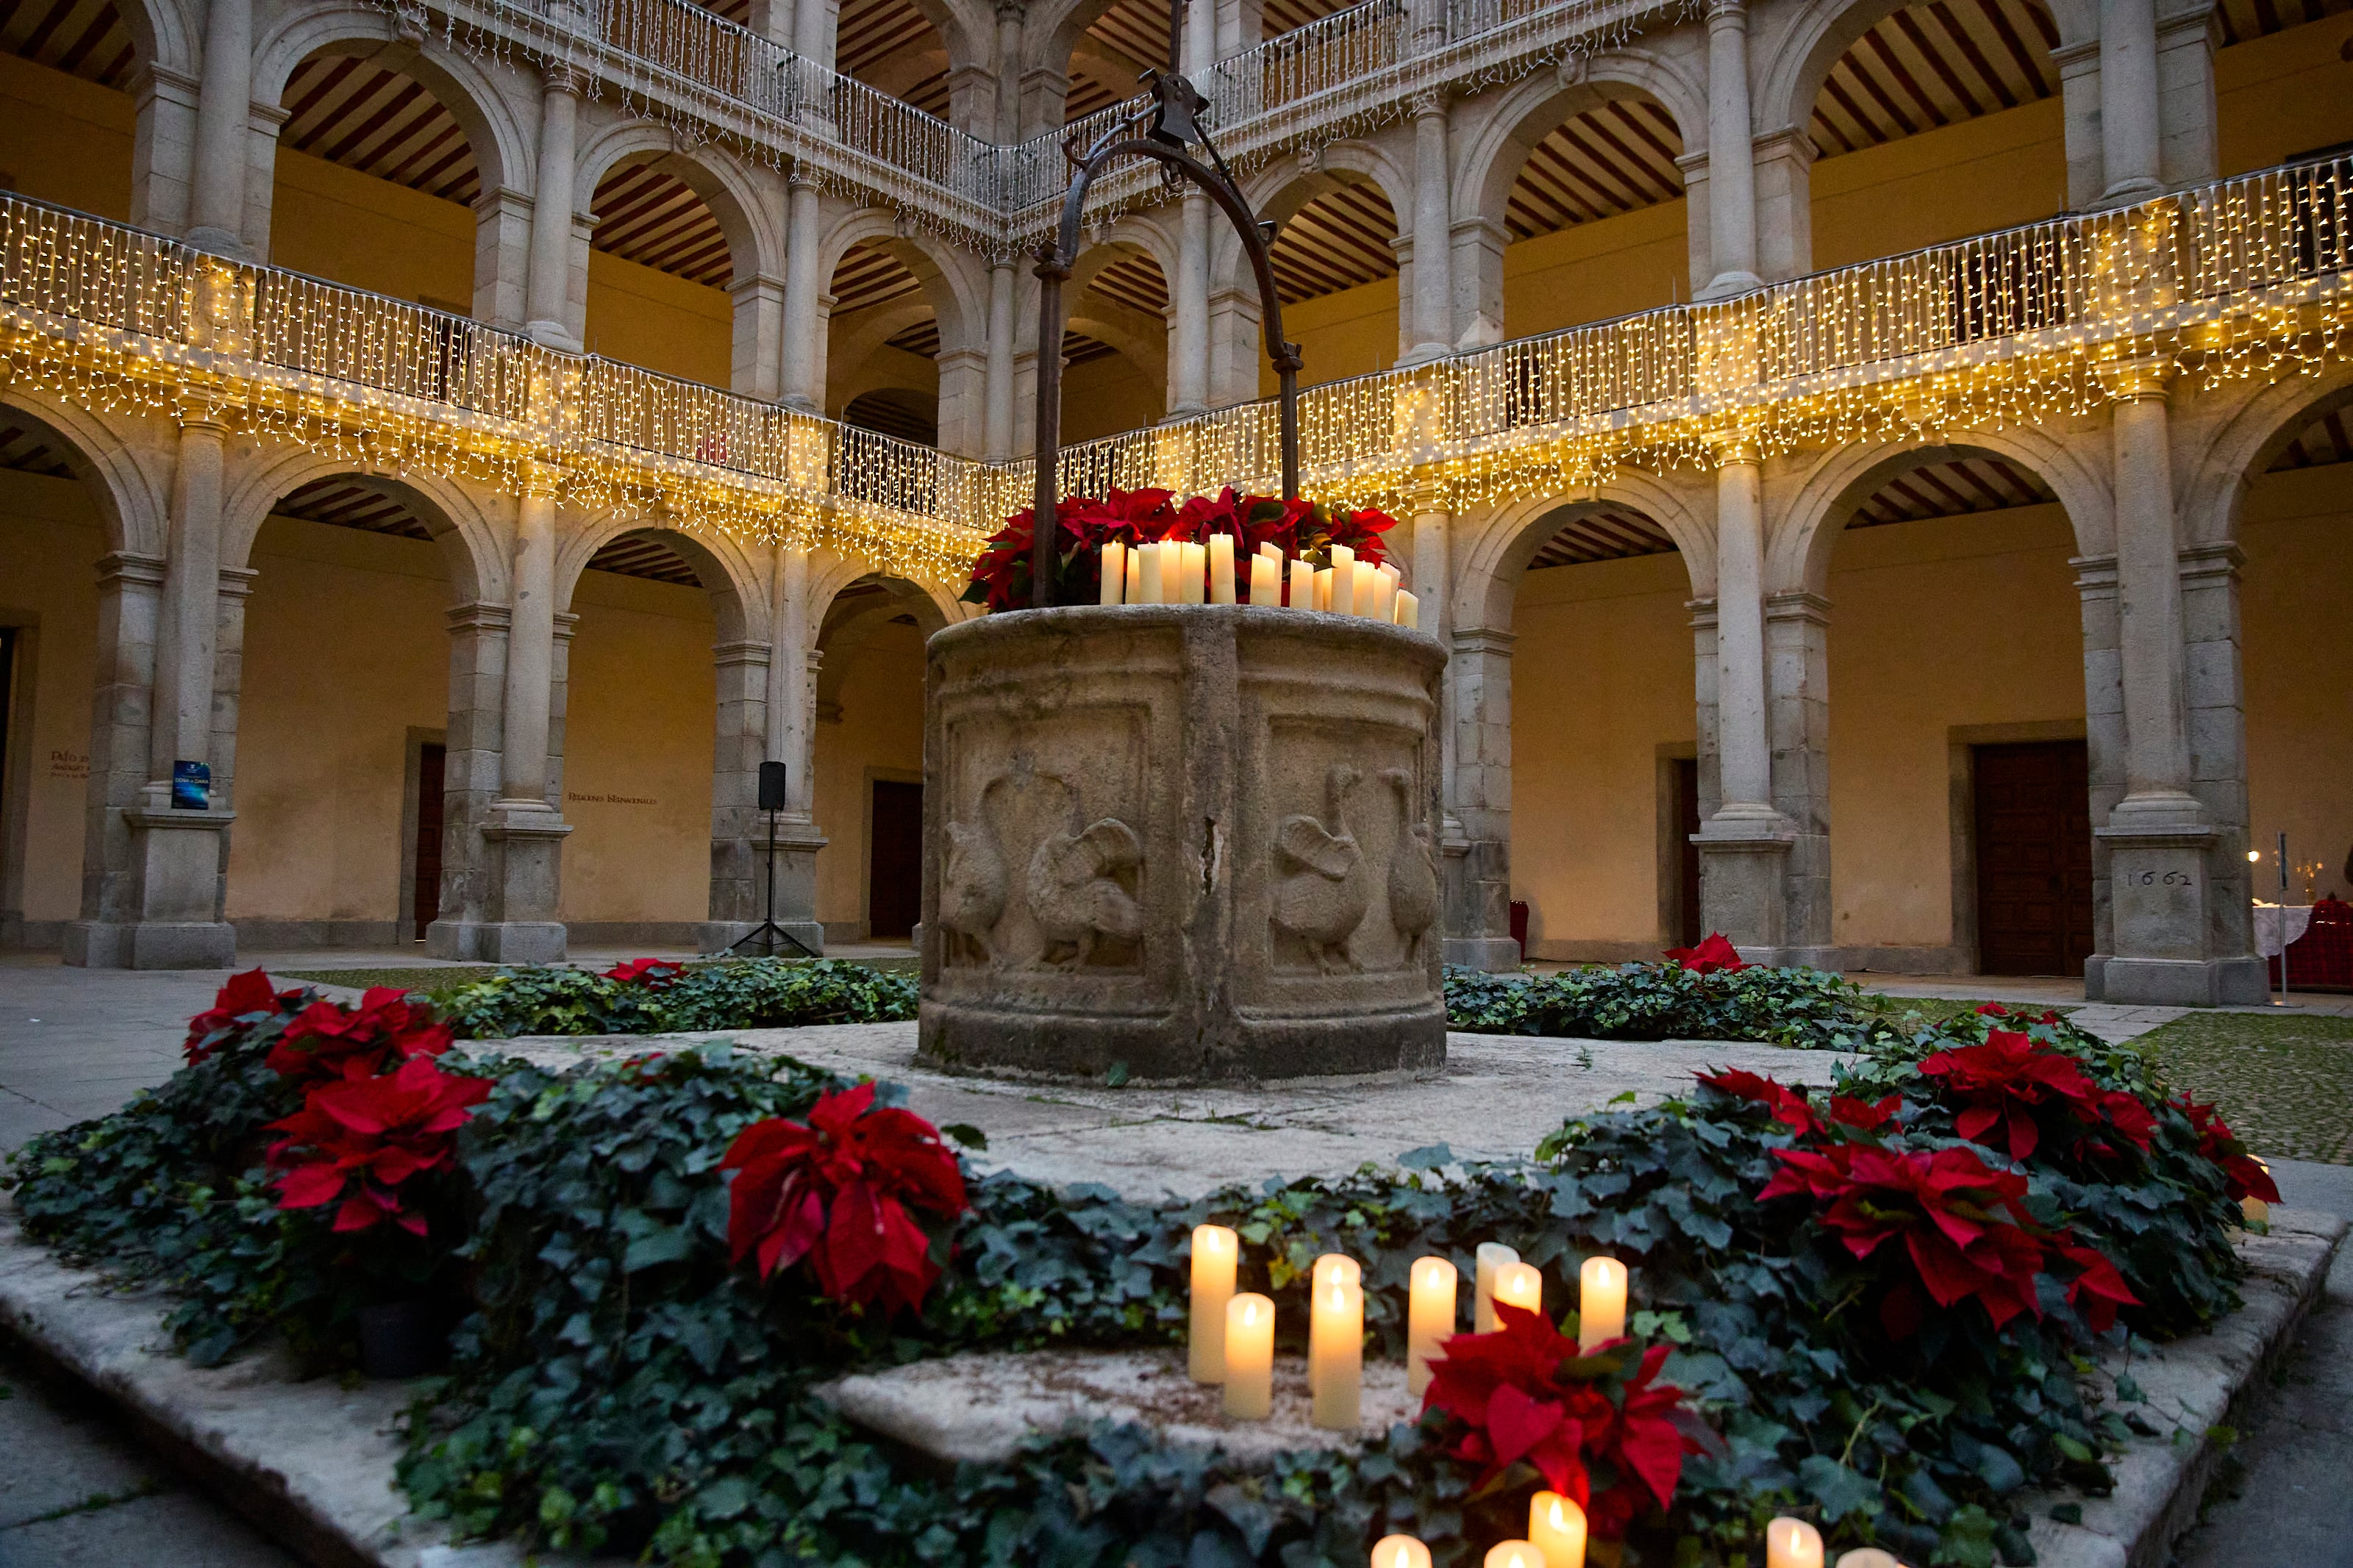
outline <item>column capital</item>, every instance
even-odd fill
[[[517,494],[520,499],[552,499],[557,492],[563,475],[562,468],[540,459],[527,459],[519,468]]]
[[[773,651],[768,642],[757,639],[730,639],[713,644],[714,661],[721,668],[755,667],[765,668],[772,662]]]
[[[1707,24],[1712,31],[1720,26],[1746,26],[1746,0],[1709,0],[1704,12]]]
[[[1409,483],[1400,496],[1409,519],[1418,525],[1424,520],[1433,518],[1451,522],[1452,514],[1445,487],[1438,481],[1424,479]]]
[[[254,583],[259,574],[259,569],[247,567],[220,567],[218,571],[217,592],[221,597],[240,598],[249,596]]]
[[[1800,621],[1825,626],[1829,624],[1831,603],[1826,596],[1806,590],[1788,590],[1765,595],[1764,601],[1766,621]]]
[[[1713,631],[1718,625],[1717,600],[1713,596],[1693,598],[1684,602],[1684,607],[1690,614],[1689,625],[1695,630]]]
[[[1516,641],[1516,634],[1505,629],[1484,627],[1462,627],[1454,631],[1451,639],[1452,649],[1461,654],[1493,654],[1509,657]]]
[[[471,632],[492,631],[503,634],[511,627],[512,613],[506,604],[483,601],[468,601],[450,606],[445,613],[445,626],[453,636]]]
[[[1715,466],[1719,469],[1737,465],[1759,465],[1762,461],[1760,433],[1757,428],[1743,426],[1721,432],[1709,439],[1709,452]]]
[[[2185,583],[2194,577],[2233,577],[2245,561],[2244,552],[2235,542],[2224,541],[2219,542],[2185,546],[2179,552],[2180,574]]]
[[[1449,94],[1441,88],[1426,88],[1412,94],[1409,100],[1411,112],[1417,120],[1436,117],[1443,117],[1449,110]]]
[[[2116,587],[2116,558],[2114,553],[2070,557],[2069,563],[2076,572],[2076,584],[2081,594],[2086,596],[2112,596]]]
[[[543,91],[576,98],[586,96],[588,85],[586,74],[568,60],[551,60],[543,68],[542,79]]]
[[[2177,370],[2169,358],[2150,358],[2137,360],[2100,362],[2094,363],[2093,374],[2108,397],[2116,403],[2163,400]]]
[[[167,563],[164,556],[132,552],[116,552],[101,556],[97,563],[97,582],[101,588],[124,583],[160,586],[164,579]]]

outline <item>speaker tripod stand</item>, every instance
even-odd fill
[[[765,918],[760,924],[727,947],[731,954],[758,938],[765,941],[763,956],[776,957],[780,941],[807,958],[816,959],[822,956],[775,921],[775,867],[779,812],[785,807],[786,764],[778,761],[763,761],[758,775],[759,806],[768,814]]]

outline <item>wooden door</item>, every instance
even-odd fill
[[[1698,764],[1694,758],[1673,761],[1673,806],[1675,828],[1675,864],[1678,877],[1677,931],[1678,946],[1696,946],[1704,935],[1702,923],[1700,853],[1693,837],[1700,829]]]
[[[2092,947],[2093,910],[2091,841],[2085,744],[2083,741],[1980,745],[1973,749],[1979,969],[1989,974],[2080,975]]]
[[[417,802],[413,864],[412,940],[425,941],[428,925],[438,918],[443,848],[446,747],[443,743],[420,742],[418,752]]]
[[[920,917],[923,817],[923,786],[919,783],[877,780],[872,782],[870,853],[869,929],[871,937],[884,939],[909,937]]]

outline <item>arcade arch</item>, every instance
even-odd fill
[[[829,942],[906,941],[920,912],[923,742],[923,641],[948,622],[950,612],[930,591],[906,580],[869,574],[853,577],[824,595],[816,639],[814,805],[816,821],[828,844],[817,857],[817,913]]]

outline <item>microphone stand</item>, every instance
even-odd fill
[[[774,874],[778,811],[773,807],[768,811],[769,826],[766,850],[766,892],[765,918],[761,924],[730,945],[726,951],[732,953],[755,938],[765,938],[764,956],[775,958],[778,941],[788,943],[807,959],[817,959],[821,956],[796,936],[780,926],[774,918],[775,882]]]

